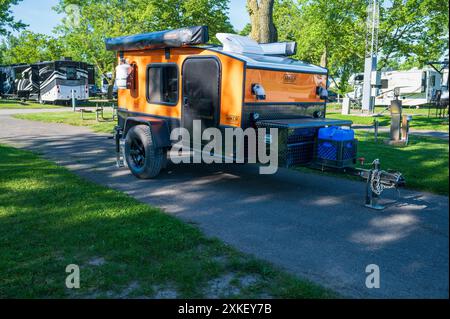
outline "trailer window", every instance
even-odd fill
[[[67,81],[68,80],[76,80],[78,79],[77,75],[77,71],[76,68],[72,67],[67,67],[66,72]]]
[[[178,68],[176,64],[150,64],[147,69],[147,99],[149,103],[163,104],[168,105],[176,105],[178,101]]]
[[[386,79],[382,79],[381,81],[381,85],[382,89],[387,89],[389,86],[388,80]]]

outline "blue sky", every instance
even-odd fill
[[[29,29],[34,32],[48,34],[52,34],[52,30],[58,23],[62,17],[62,16],[55,13],[51,8],[56,5],[58,1],[56,0],[22,0],[18,5],[13,7],[12,10],[16,18],[21,20],[25,23],[29,25]],[[229,11],[230,20],[236,30],[240,30],[250,21],[245,7],[246,0],[230,0],[230,13]]]

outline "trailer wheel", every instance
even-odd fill
[[[163,167],[165,155],[163,149],[155,147],[152,140],[151,130],[148,125],[136,125],[128,131],[125,142],[125,158],[131,172],[137,177],[143,179],[149,179],[157,176]]]

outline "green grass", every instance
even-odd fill
[[[0,145],[0,298],[78,298],[155,297],[160,290],[168,291],[180,298],[194,298],[215,296],[212,283],[216,280],[229,282],[217,295],[226,297],[247,298],[269,297],[280,298],[333,298],[335,294],[316,285],[291,276],[269,264],[238,252],[216,239],[207,238],[195,227],[137,201],[123,193],[86,181],[65,169],[30,152]],[[65,287],[66,267],[70,264],[80,265],[80,289],[71,290]],[[250,284],[245,284],[240,278],[254,278]]]
[[[378,158],[381,162],[381,167],[385,170],[390,169],[398,171],[402,173],[406,180],[406,188],[421,191],[425,191],[448,196],[449,194],[449,142],[442,139],[426,137],[410,136],[410,142],[408,146],[401,147],[391,146],[384,143],[384,140],[389,136],[385,134],[380,134],[378,142],[374,141],[373,134],[368,134],[361,132],[357,132],[356,137],[358,140],[358,157],[363,157],[366,159],[364,167],[357,163],[356,168],[370,168],[374,159]],[[324,171],[319,173],[356,180],[362,180],[352,175],[347,175],[330,171]],[[298,167],[297,170],[311,172],[311,169],[304,167]]]
[[[359,141],[358,148],[358,157],[362,157],[366,158],[366,163],[370,164],[375,158],[380,158],[383,169],[394,169],[402,172],[405,177],[407,184],[407,188],[432,192],[445,195],[449,195],[449,145],[447,141],[441,139],[415,136],[410,136],[410,142],[408,146],[404,147],[396,147],[387,145],[382,141],[388,137],[383,134],[376,143],[372,135],[368,135],[364,133],[357,133],[357,137]]]
[[[403,114],[412,115],[412,120],[410,123],[410,127],[414,129],[447,132],[449,131],[449,124],[448,119],[436,118],[434,115],[433,110],[428,119],[428,109],[403,108]],[[373,125],[374,117],[370,116],[360,116],[355,114],[349,115],[344,115],[340,114],[340,108],[332,104],[332,107],[327,110],[327,117],[336,119],[351,120],[354,124],[365,125]],[[380,126],[390,126],[390,120],[389,111],[385,111],[381,116],[377,117]],[[379,113],[385,109],[384,107],[376,107],[375,114]]]
[[[366,159],[364,167],[358,163],[355,167],[369,169],[374,159],[380,159],[382,169],[386,170],[390,169],[398,171],[402,173],[406,180],[406,188],[411,190],[424,191],[447,196],[449,195],[449,151],[448,142],[441,139],[412,136],[409,146],[403,147],[397,147],[386,145],[382,140],[388,136],[381,136],[379,141],[375,142],[372,137],[368,137],[361,133],[356,135],[359,141],[358,146],[358,157],[363,157]],[[362,179],[356,176],[337,173],[330,171],[324,171],[317,174],[323,174],[360,181]],[[317,173],[317,170],[313,170],[307,167],[297,167],[296,170]]]
[[[81,117],[81,113],[77,112],[67,111],[69,112],[46,113],[24,114],[17,114],[12,117],[22,119],[36,121],[56,123],[60,123],[77,126],[85,126],[90,127],[93,131],[101,133],[111,133],[113,129],[117,122],[115,121],[101,122],[97,122],[95,118],[95,113],[84,113],[84,121]],[[104,112],[105,118],[111,118],[113,112],[107,111]]]
[[[429,117],[422,115],[415,115],[410,123],[410,127],[417,130],[428,130],[433,131],[448,132],[449,128],[448,121],[439,118]],[[354,124],[365,125],[373,125],[374,117],[368,116],[346,115],[342,115],[338,113],[327,113],[327,117],[335,119],[351,120]],[[377,118],[380,126],[390,126],[390,116],[382,116]]]
[[[59,108],[63,107],[70,108],[70,106],[64,105],[42,104],[30,101],[24,101],[11,99],[0,99],[0,109],[44,109]],[[90,107],[101,106],[110,106],[114,104],[118,104],[116,100],[105,100],[91,99],[85,102],[78,102],[77,106],[82,107],[87,107],[92,106]]]
[[[24,102],[17,100],[8,100],[0,99],[0,109],[46,109],[59,108],[62,107],[57,105],[41,104],[28,101]]]

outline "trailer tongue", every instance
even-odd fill
[[[401,173],[394,171],[382,171],[379,158],[374,160],[370,169],[356,168],[357,158],[357,141],[354,137],[354,133],[351,129],[352,121],[344,120],[308,117],[308,118],[266,120],[255,121],[256,127],[266,129],[266,138],[267,148],[273,150],[275,144],[270,133],[270,128],[276,128],[278,132],[278,139],[277,148],[279,165],[286,167],[303,166],[311,168],[358,176],[366,180],[366,186],[365,207],[380,210],[386,208],[378,203],[378,199],[385,189],[399,188],[405,186],[405,181]],[[364,160],[360,157],[359,161],[363,164]],[[346,126],[350,129],[343,129],[342,126]]]

